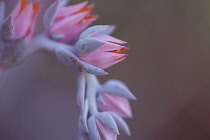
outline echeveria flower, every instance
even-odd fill
[[[97,103],[98,109],[102,111],[109,111],[114,112],[120,116],[124,118],[132,118],[132,113],[129,101],[128,100],[128,99],[117,96],[112,94],[106,93],[100,93],[103,95],[101,95],[104,101],[104,103],[98,102]]]
[[[117,139],[117,135],[119,135],[119,131],[117,125],[115,121],[110,114],[106,112],[101,112],[103,113],[100,113],[95,116],[91,116],[88,120],[89,137],[90,140],[115,140]]]
[[[31,40],[35,29],[37,17],[39,12],[41,8],[38,2],[37,1],[30,3],[28,3],[28,0],[19,0],[19,1],[16,7],[12,12],[11,15],[13,22],[14,29],[14,33],[13,37],[16,38],[22,37],[24,36]]]
[[[96,20],[97,16],[95,15],[90,14],[90,13],[94,7],[93,5],[88,5],[87,6],[88,2],[84,2],[79,4],[63,7],[59,7],[56,13],[52,24],[50,28],[50,32],[51,36],[61,35],[65,38],[61,39],[61,42],[68,43],[72,42],[75,38],[77,38],[80,33],[95,20]]]
[[[98,109],[101,111],[108,111],[113,112],[124,118],[132,118],[132,111],[128,99],[132,99],[134,100],[136,99],[124,83],[118,80],[109,80],[103,85],[102,85],[98,92],[99,92],[97,103]]]
[[[110,32],[110,28],[114,28],[111,26],[106,25],[108,26],[97,25],[99,26],[95,26],[91,27],[83,32],[80,36],[80,40],[76,43],[76,47],[80,49],[77,54],[81,60],[94,66],[99,68],[104,69],[113,65],[125,59],[126,55],[126,54],[122,53],[129,48],[126,47],[121,45],[127,44],[126,43],[126,42],[108,35]],[[81,51],[84,52],[89,52],[87,53],[81,53]]]

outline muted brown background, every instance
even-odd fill
[[[116,24],[118,27],[113,36],[129,41],[127,46],[131,48],[128,52],[129,56],[126,60],[108,69],[109,75],[100,77],[101,82],[111,78],[117,78],[127,83],[133,93],[137,96],[138,100],[131,102],[134,115],[133,119],[127,121],[130,127],[132,133],[131,137],[121,135],[118,140],[210,140],[210,91],[209,87],[210,81],[210,6],[209,0],[109,0],[91,0],[90,2],[97,4],[94,12],[100,15],[99,20],[93,24]],[[78,111],[76,105],[76,74],[58,62],[54,56],[48,54],[40,53],[30,57],[22,64],[7,71],[4,76],[0,88],[0,140],[74,140],[77,132],[77,119]],[[15,0],[6,0],[7,5],[11,8],[15,6]],[[44,10],[45,8],[50,0],[42,0]],[[81,0],[72,0],[72,3],[76,3],[81,2]]]

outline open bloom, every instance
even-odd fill
[[[14,31],[13,38],[17,38],[25,36],[26,37],[30,40],[31,40],[35,29],[37,17],[39,12],[41,8],[39,5],[39,3],[37,2],[28,3],[28,0],[19,0],[19,1],[15,9],[12,11],[11,16],[13,21]]]
[[[79,58],[83,61],[92,65],[99,68],[104,69],[113,65],[125,59],[126,55],[126,54],[122,53],[129,48],[122,45],[126,44],[126,42],[108,35],[109,34],[108,30],[113,26],[100,25],[91,27],[83,32],[80,36],[80,40],[76,43],[75,47],[79,48],[78,53]],[[88,54],[82,53],[80,52],[82,51],[89,52]]]
[[[82,3],[70,6],[63,7],[59,8],[55,15],[54,21],[53,22],[50,28],[50,33],[52,36],[61,35],[65,37],[62,40],[61,38],[61,42],[67,43],[71,43],[75,38],[77,38],[80,33],[95,20],[96,20],[97,16],[95,15],[90,14],[90,13],[94,7],[93,5],[88,5],[87,6],[88,2],[84,2]]]

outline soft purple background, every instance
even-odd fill
[[[131,90],[139,100],[131,102],[134,115],[133,119],[127,121],[131,129],[132,137],[121,135],[118,140],[210,140],[210,81],[210,2],[206,0],[201,1],[195,0],[92,0],[90,2],[97,3],[94,12],[100,15],[99,20],[93,24],[115,24],[119,27],[113,35],[129,42],[127,46],[131,48],[128,52],[129,56],[126,60],[108,69],[109,75],[100,77],[101,82],[111,78],[117,78],[127,83]],[[54,56],[48,54],[40,53],[30,57],[20,65],[8,70],[3,77],[0,87],[0,140],[74,140],[77,133],[77,120],[78,110],[76,106],[76,74],[57,61]],[[16,0],[5,0],[10,9],[15,6]],[[43,5],[44,10],[51,0],[40,0]],[[72,3],[82,2],[79,0],[72,0]],[[37,33],[40,31],[42,26],[40,21],[40,28]]]

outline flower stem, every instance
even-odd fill
[[[80,110],[80,113],[83,114],[84,110],[84,105],[85,91],[85,73],[79,73],[78,78],[78,83],[77,98],[77,104]]]
[[[40,34],[35,37],[34,37],[32,41],[27,49],[27,56],[37,52],[40,51],[45,51],[50,53],[54,53],[56,50],[57,49],[61,48],[65,48],[73,53],[74,53],[74,49],[75,50],[73,46],[71,45],[66,44],[59,42],[53,40],[48,37],[47,33],[42,33]]]
[[[86,94],[87,92],[87,97],[88,101],[90,114],[93,115],[97,114],[98,112],[96,101],[97,88],[98,84],[99,84],[97,79],[95,75],[90,74],[86,74],[87,91]]]

